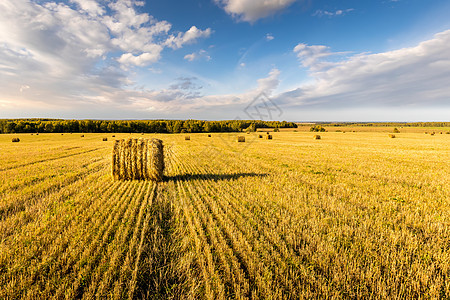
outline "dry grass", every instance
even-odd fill
[[[422,132],[409,133],[401,129],[401,138],[392,143],[387,137],[388,131],[361,132],[345,135],[329,131],[320,143],[312,140],[310,132],[280,132],[271,143],[253,142],[244,147],[236,143],[236,134],[223,134],[217,139],[194,138],[205,134],[193,134],[194,142],[184,143],[181,135],[152,135],[164,138],[164,150],[172,148],[171,161],[164,173],[167,179],[161,182],[110,180],[111,147],[100,139],[105,134],[89,134],[89,144],[77,135],[43,134],[39,136],[0,134],[0,299],[356,299],[450,299],[450,257],[449,244],[450,236],[449,135],[424,136]],[[116,149],[121,143],[134,147],[138,160],[144,160],[143,141],[136,139],[130,143],[123,141],[113,142]],[[140,173],[143,165],[130,165],[130,172]],[[10,142],[16,136],[28,147]],[[117,134],[119,140],[130,134]],[[115,159],[128,156],[121,152]]]

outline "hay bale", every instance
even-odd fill
[[[212,137],[211,134],[208,134],[208,137]]]
[[[435,132],[431,132],[430,135],[433,135],[431,136],[435,135]]]
[[[393,134],[389,134],[390,139],[391,138],[395,138],[396,136]]]
[[[115,137],[115,135],[112,135],[112,137]]]
[[[81,135],[82,139],[84,136],[85,135]]]
[[[20,142],[20,139],[18,138],[12,138],[12,142]]]
[[[321,139],[321,136],[319,135],[314,135],[313,139],[317,140]]]
[[[125,140],[117,140],[114,142],[112,156],[112,175],[115,180],[149,180],[160,181],[163,179],[164,167],[164,163],[163,142],[158,139],[130,138]]]
[[[190,136],[185,136],[185,140],[190,140]]]
[[[243,136],[238,136],[237,138],[237,142],[245,142],[245,137]]]
[[[108,141],[108,139],[106,138],[101,139],[104,141]]]
[[[267,135],[269,135],[269,132],[266,132]]]
[[[258,138],[263,138],[263,135],[258,135]]]
[[[446,134],[450,134],[450,131],[447,131]]]
[[[268,134],[267,136],[266,134],[266,139],[268,140],[272,140],[272,135]]]

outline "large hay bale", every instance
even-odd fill
[[[395,138],[396,136],[393,134],[389,134],[390,139],[391,138]]]
[[[238,136],[237,138],[237,142],[245,142],[245,137],[243,136]]]
[[[185,136],[185,140],[190,140],[190,136]]]
[[[164,167],[164,160],[163,145],[162,141],[158,139],[129,138],[127,139],[117,140],[114,142],[112,156],[112,175],[115,180],[149,180],[160,181],[163,179]]]
[[[20,142],[20,139],[18,138],[12,138],[12,142]]]
[[[272,135],[268,134],[266,137],[267,140],[272,140]]]
[[[314,135],[313,139],[314,138],[316,140],[322,139],[321,138],[321,136],[319,135]]]

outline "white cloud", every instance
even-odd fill
[[[274,38],[275,37],[271,34],[270,33],[266,34],[266,40],[269,41],[273,40]]]
[[[263,0],[259,1],[251,0],[215,0],[226,12],[239,20],[253,22],[257,20],[274,14],[286,8],[297,0]]]
[[[327,66],[331,66],[334,65],[324,60],[324,58],[332,56],[338,56],[343,55],[349,52],[331,52],[329,46],[319,45],[312,45],[310,46],[303,43],[299,43],[293,50],[297,55],[301,62],[303,66],[309,68],[314,71],[315,70],[323,68]]]
[[[105,9],[99,6],[99,4],[94,0],[70,0],[70,2],[78,4],[81,9],[87,12],[92,15],[102,15],[105,13]]]
[[[302,61],[303,65],[310,67],[311,75],[315,81],[309,84],[304,84],[294,90],[278,95],[279,100],[292,105],[308,105],[324,107],[399,107],[424,107],[437,106],[450,107],[450,44],[450,30],[435,35],[433,39],[425,41],[414,47],[401,49],[377,54],[365,54],[355,55],[340,61],[321,65],[320,60],[326,57],[331,53],[327,47],[321,46],[306,46],[302,43],[293,50],[307,61]]]
[[[343,9],[345,10],[339,9],[335,11],[320,10],[320,9],[315,11],[312,16],[316,16],[320,17],[325,16],[331,17],[336,16],[346,15],[344,14],[354,11],[353,7],[348,9]]]
[[[172,35],[168,37],[165,43],[168,47],[175,49],[181,48],[184,44],[189,44],[195,42],[197,39],[202,38],[206,38],[210,36],[212,32],[213,31],[209,28],[202,30],[198,29],[196,26],[192,26],[189,30],[184,33],[180,33],[179,32],[177,36]]]
[[[146,52],[136,56],[131,53],[126,53],[121,56],[118,60],[121,64],[128,65],[145,66],[151,63],[155,62],[160,59],[160,54],[159,54],[163,47],[159,47],[159,51],[155,51],[152,53],[148,53]],[[158,48],[157,44],[154,48]]]
[[[198,51],[190,54],[185,55],[184,58],[185,59],[189,61],[199,60],[200,59],[204,59],[208,61],[212,60],[211,59],[211,57],[208,53],[208,52],[202,49]]]
[[[173,38],[170,32],[172,25],[166,21],[159,21],[148,14],[139,12],[134,7],[144,5],[143,1],[118,0],[113,2],[86,0],[73,0],[66,2],[27,0],[1,0],[0,5],[0,88],[0,100],[3,106],[3,113],[7,112],[8,107],[20,111],[30,110],[35,111],[49,109],[72,111],[74,107],[90,106],[100,103],[119,101],[123,104],[130,103],[131,99],[117,99],[112,96],[118,94],[124,95],[130,92],[127,88],[135,84],[132,80],[134,73],[129,71],[130,67],[136,66],[143,67],[158,61],[163,54],[163,50],[167,47],[166,41]],[[212,33],[211,29],[202,30],[194,26],[185,33],[178,33],[174,43],[177,49],[188,43],[193,43],[203,37],[207,37]]]

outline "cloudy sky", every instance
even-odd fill
[[[189,119],[242,119],[257,118],[296,121],[450,121],[450,2],[446,0],[346,0],[340,1],[314,0],[77,0],[0,0],[0,118],[37,117],[115,119]],[[268,114],[256,115],[248,112],[257,108],[270,110]]]

